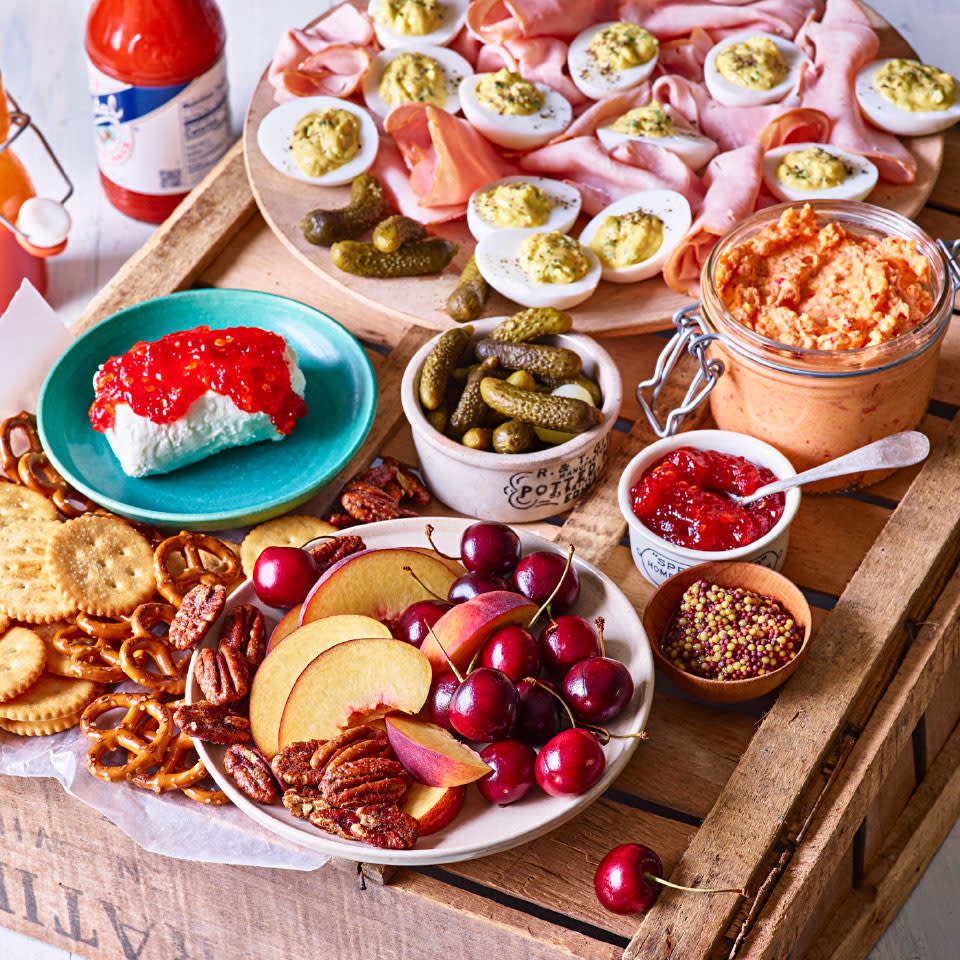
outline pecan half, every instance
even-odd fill
[[[399,485],[405,498],[420,506],[427,505],[431,499],[431,495],[429,491],[408,465],[392,457],[383,457],[384,464],[393,467],[395,471],[395,480]]]
[[[350,832],[353,838],[364,841],[378,847],[393,849],[411,849],[415,844],[419,835],[419,823],[415,818],[400,810],[396,804],[359,807],[354,812],[358,822],[350,827]]]
[[[186,594],[169,628],[168,641],[178,650],[192,649],[205,635],[214,621],[218,618],[224,606],[226,598],[225,586],[218,584],[199,583]]]
[[[250,669],[254,672],[262,661],[266,652],[266,636],[263,616],[261,610],[250,604],[240,604],[227,614],[219,642],[219,650],[231,648],[244,657]]]
[[[354,809],[365,806],[395,802],[403,799],[409,787],[409,775],[398,761],[380,757],[365,757],[361,759],[341,763],[332,770],[327,770],[320,784],[321,794],[332,806]]]
[[[348,513],[344,512],[331,512],[323,517],[324,520],[339,529],[343,529],[358,525],[359,521]]]
[[[415,516],[416,514],[399,507],[399,500],[384,490],[359,480],[354,480],[347,484],[341,495],[341,502],[345,510],[356,519],[363,523],[394,519],[404,516]]]
[[[279,786],[268,763],[262,753],[254,748],[235,744],[227,749],[224,756],[224,766],[242,792],[257,803],[268,804],[275,802],[280,795]]]
[[[384,458],[384,462],[376,466],[371,467],[362,473],[357,475],[354,479],[361,480],[381,488],[385,488],[396,481],[397,472],[396,467],[387,462],[387,458]]]
[[[354,535],[333,536],[331,539],[319,542],[308,550],[316,562],[318,575],[323,573],[346,556],[366,549],[364,542],[359,536]]]
[[[195,677],[208,701],[216,705],[231,703],[241,700],[249,691],[249,679],[250,669],[242,653],[227,645],[215,651],[209,648],[205,648],[197,653],[194,668]]]
[[[285,790],[281,798],[281,802],[290,812],[294,816],[300,819],[307,819],[316,807],[329,807],[319,794],[319,790],[316,786],[303,785],[305,786],[290,787]]]
[[[387,756],[391,750],[385,732],[366,725],[358,725],[348,729],[334,739],[322,741],[310,758],[310,767],[323,773],[328,773],[334,769],[338,763],[374,756]]]
[[[271,767],[278,780],[290,787],[317,786],[323,778],[323,770],[311,766],[311,758],[317,749],[327,741],[314,739],[306,741],[298,741],[287,745],[274,756],[271,762]]]
[[[214,704],[208,701],[202,700],[189,705],[183,703],[173,711],[173,718],[178,727],[193,739],[222,744],[234,744],[246,742],[250,739],[249,720],[237,714],[232,713],[229,706]]]

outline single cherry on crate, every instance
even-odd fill
[[[599,635],[593,623],[578,615],[562,615],[551,620],[541,633],[539,641],[540,652],[544,667],[558,674],[564,674],[576,663],[587,658],[601,655],[601,647]]]
[[[594,885],[596,896],[603,907],[612,912],[625,915],[644,912],[654,903],[663,887],[694,893],[734,893],[746,896],[746,891],[741,888],[700,888],[681,886],[664,880],[662,863],[658,855],[650,848],[642,844],[628,843],[613,848],[602,859],[595,872]]]
[[[482,572],[467,572],[455,580],[449,589],[447,599],[450,604],[457,604],[468,600],[480,594],[495,591],[509,591],[510,587],[503,579],[495,575]]]
[[[541,656],[537,642],[530,632],[518,625],[508,625],[499,628],[493,632],[480,651],[477,662],[479,666],[490,667],[501,670],[516,684],[526,676],[535,676],[539,673],[541,665]]]
[[[518,693],[513,681],[502,671],[482,666],[467,675],[452,696],[449,706],[449,719],[455,731],[472,741],[493,741],[510,736],[516,718],[518,702]]]
[[[396,637],[418,647],[428,635],[430,629],[453,604],[441,600],[420,600],[407,607],[400,616],[396,625]]]
[[[503,576],[513,571],[520,559],[521,549],[519,537],[511,528],[502,523],[490,521],[482,521],[468,526],[462,534],[460,546],[460,559],[467,571],[480,572]]]
[[[579,577],[573,565],[561,554],[548,551],[538,551],[527,555],[521,560],[514,571],[513,580],[516,590],[537,604],[545,604],[549,598],[552,611],[562,612],[573,607],[576,603],[580,593]]]
[[[634,687],[632,677],[624,664],[616,659],[605,656],[603,641],[603,619],[598,617],[596,621],[600,644],[600,655],[587,657],[573,664],[565,675],[562,686],[563,695],[574,714],[581,722],[596,724],[604,722],[618,715],[626,707],[633,695]]]
[[[302,602],[318,578],[317,563],[312,555],[299,547],[279,546],[269,546],[262,551],[256,561],[252,576],[253,585],[258,598],[265,604],[275,607],[291,607]]]
[[[504,805],[512,803],[524,797],[536,782],[534,768],[536,756],[531,746],[514,739],[495,741],[480,752],[480,758],[492,768],[492,772],[477,781],[478,790],[489,802]]]
[[[529,679],[523,679],[517,684],[518,696],[518,711],[513,733],[513,738],[528,744],[537,746],[545,743],[561,731],[562,723],[559,701],[545,687],[555,688],[548,680],[535,682]]]

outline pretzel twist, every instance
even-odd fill
[[[182,656],[178,663],[174,660],[172,648],[163,640],[151,634],[147,636],[135,636],[124,641],[119,650],[119,662],[123,673],[132,680],[156,694],[182,695],[185,688],[190,659],[189,655]],[[147,669],[151,661],[156,670]]]
[[[18,471],[18,462],[25,453],[33,452],[41,453],[43,449],[37,432],[35,416],[25,411],[21,411],[15,415],[7,418],[0,425],[0,467],[8,479],[15,483],[21,482]],[[26,440],[26,447],[18,452],[15,451],[15,440],[18,436]]]
[[[115,683],[124,679],[124,674],[120,663],[119,650],[114,641],[101,637],[92,637],[76,624],[70,624],[56,632],[52,641],[55,649],[70,658],[70,669],[71,676],[100,683]]]
[[[104,781],[115,782],[129,778],[134,774],[159,763],[173,736],[175,727],[170,708],[146,695],[116,691],[99,697],[88,705],[81,716],[81,727],[85,736],[93,742],[87,753],[86,763],[91,774]],[[95,722],[104,714],[117,708],[127,708],[123,718],[112,727],[101,728]],[[126,751],[127,757],[123,763],[107,764],[104,758],[115,751]]]
[[[155,770],[135,773],[128,778],[137,786],[158,793],[193,787],[207,776],[207,770],[199,758],[190,766],[185,759],[194,748],[192,739],[180,731],[169,743]]]
[[[155,551],[155,572],[159,593],[178,608],[186,593],[199,583],[229,586],[242,579],[242,570],[239,558],[226,544],[212,536],[183,531],[159,543]],[[203,563],[201,553],[206,553],[216,558],[224,568],[218,571],[209,570]],[[183,557],[184,569],[175,573],[171,567],[172,557],[178,554]]]

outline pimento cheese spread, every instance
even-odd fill
[[[714,276],[717,292],[736,320],[764,337],[789,346],[827,350],[849,350],[884,343],[914,328],[929,314],[934,302],[927,288],[931,265],[912,240],[896,236],[857,235],[835,221],[820,225],[810,205],[786,208],[777,222],[719,255]]]

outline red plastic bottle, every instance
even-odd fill
[[[221,157],[229,144],[228,95],[224,56],[225,30],[220,12],[214,0],[94,0],[86,25],[86,43],[101,182],[109,201],[128,216],[151,222],[161,222]]]

